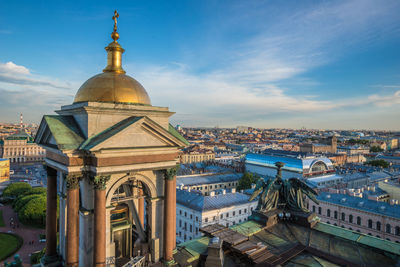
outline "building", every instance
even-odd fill
[[[201,236],[199,229],[208,225],[217,223],[222,224],[227,227],[247,221],[252,212],[257,207],[257,201],[249,202],[249,196],[238,192],[234,188],[230,190],[230,192],[224,189],[220,190],[212,191],[209,195],[205,196],[200,192],[193,190],[185,190],[177,189],[177,206],[176,211],[177,243],[180,243],[197,238]]]
[[[38,162],[42,162],[45,157],[46,150],[41,147],[34,142],[33,137],[28,134],[24,131],[20,131],[19,133],[11,135],[5,138],[1,144],[0,142],[0,157],[2,157],[10,160],[10,163],[19,163]]]
[[[9,159],[6,159],[0,158],[0,183],[7,181],[9,181],[10,171],[10,163]]]
[[[400,241],[400,205],[392,205],[388,203],[375,201],[367,198],[363,198],[341,194],[334,194],[326,192],[321,192],[317,199],[320,203],[318,205],[310,201],[310,209],[318,215],[321,219],[321,221],[327,223],[354,231],[374,236],[391,241],[399,243]]]
[[[337,149],[338,153],[345,153],[349,155],[360,154],[366,154],[370,153],[370,151],[369,147],[359,146],[338,146]]]
[[[327,157],[311,155],[305,153],[288,151],[274,150],[266,150],[261,154],[256,154],[250,153],[246,155],[245,165],[246,171],[259,174],[261,176],[266,176],[273,177],[276,172],[275,162],[281,162],[285,163],[282,174],[283,174],[283,178],[291,178],[293,177],[306,179],[312,177],[328,175],[335,173],[334,167],[331,161]]]
[[[142,265],[163,262],[167,265],[172,265],[176,239],[176,174],[179,161],[178,152],[189,144],[168,121],[173,114],[167,107],[153,106],[146,91],[139,82],[124,73],[121,62],[124,49],[117,41],[119,37],[116,22],[119,14],[115,12],[114,21],[113,41],[105,48],[107,52],[107,65],[103,72],[87,80],[76,93],[73,104],[60,107],[56,115],[47,115],[42,118],[35,141],[46,150],[47,182],[46,254],[42,260],[42,266],[122,266],[134,257],[133,261],[140,261]],[[57,196],[59,196],[59,221],[57,224]]]
[[[215,154],[213,150],[208,149],[204,148],[200,148],[198,145],[190,147],[184,149],[180,155],[180,163],[185,164],[189,164],[193,163],[210,161],[215,159]]]
[[[314,143],[310,143],[300,144],[300,152],[309,153],[336,153],[337,151],[337,140],[336,136],[333,136],[324,141],[327,144]]]
[[[243,175],[239,173],[212,173],[210,174],[199,174],[191,175],[177,176],[177,187],[181,189],[190,190],[195,190],[202,193],[204,195],[209,195],[210,192],[221,189],[229,189],[236,188],[240,179]]]

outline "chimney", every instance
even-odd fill
[[[215,191],[210,191],[209,196],[213,197],[214,195],[215,197]]]
[[[256,185],[257,184],[251,184],[251,189],[255,189]]]
[[[224,254],[222,248],[222,240],[218,237],[214,237],[209,241],[206,261],[204,266],[207,267],[223,267],[224,265]]]
[[[191,187],[188,187],[187,191],[190,192],[191,192]]]
[[[236,188],[232,188],[231,193],[236,193]]]
[[[221,194],[224,195],[226,194],[226,190],[224,189],[223,188]]]

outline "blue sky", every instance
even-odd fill
[[[359,0],[333,1],[251,1],[0,1],[0,121],[17,122],[21,111],[28,122],[39,122],[42,114],[51,114],[62,105],[70,104],[81,84],[104,68],[106,60],[105,46],[109,43],[113,25],[112,16],[115,8],[120,14],[119,24],[120,42],[126,51],[123,56],[124,69],[145,87],[154,106],[167,106],[176,113],[172,118],[173,123],[188,126],[227,126],[246,125],[265,128],[280,127],[290,128],[363,129],[400,129],[400,1],[379,1]]]

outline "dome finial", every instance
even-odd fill
[[[116,9],[114,12],[114,16],[112,18],[114,21],[114,25],[113,34],[112,32],[111,36],[115,43],[119,39],[119,35],[117,31],[117,20],[119,17],[119,15]]]

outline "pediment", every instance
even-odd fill
[[[128,149],[135,148],[158,147],[181,147],[186,146],[186,144],[161,126],[147,117],[130,117],[87,139],[78,149],[96,151],[103,149]]]
[[[85,140],[81,130],[72,116],[48,115],[44,115],[35,138],[35,142],[40,145],[45,146],[56,148],[62,150],[73,150],[78,148],[81,143]]]

